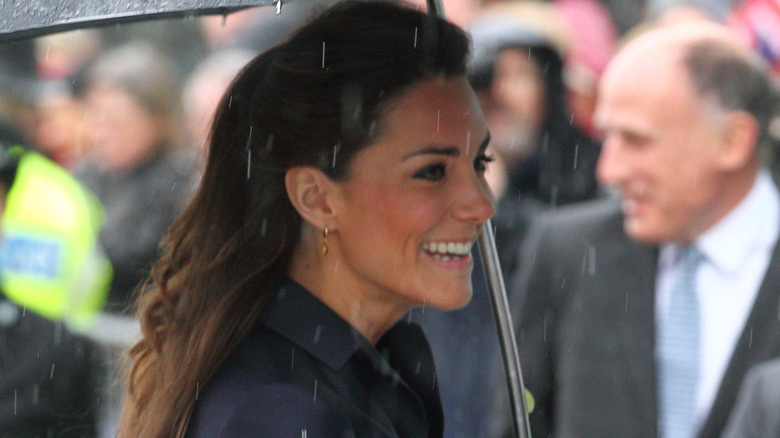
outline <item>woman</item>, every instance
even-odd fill
[[[125,313],[131,308],[133,291],[149,274],[149,268],[159,256],[159,243],[176,217],[181,213],[189,195],[193,166],[184,145],[178,76],[176,65],[149,44],[134,42],[106,51],[88,68],[82,97],[94,139],[88,155],[75,170],[77,177],[98,196],[105,210],[106,219],[100,234],[100,244],[112,263],[114,274],[105,309],[111,313]]]
[[[426,305],[449,310],[465,305],[471,297],[471,246],[494,209],[484,177],[488,137],[475,95],[464,77],[468,40],[455,26],[407,8],[375,2],[340,4],[297,32],[289,41],[256,58],[239,75],[222,101],[212,130],[208,162],[198,193],[171,230],[165,255],[154,268],[154,286],[142,299],[140,311],[144,337],[132,350],[128,397],[120,423],[120,436],[143,437],[341,436],[442,436],[443,421],[429,349],[418,327],[399,320],[410,307]]]

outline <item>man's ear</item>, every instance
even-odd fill
[[[285,183],[288,197],[295,208],[304,219],[318,229],[323,229],[327,226],[332,232],[335,226],[333,202],[333,196],[337,188],[336,184],[320,170],[314,167],[304,166],[297,166],[286,171],[285,178]]]
[[[757,158],[757,151],[760,129],[756,120],[752,115],[744,111],[732,111],[725,115],[723,132],[725,147],[721,152],[719,161],[724,170],[740,170],[752,160]]]

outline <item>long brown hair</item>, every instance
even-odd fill
[[[248,332],[288,269],[293,250],[298,241],[302,220],[287,198],[284,182],[285,171],[296,165],[316,166],[334,179],[345,178],[351,158],[382,131],[380,114],[386,102],[421,80],[438,75],[450,77],[464,74],[469,39],[452,24],[413,10],[383,2],[348,2],[335,6],[293,35],[289,41],[257,57],[240,73],[223,98],[212,129],[208,163],[197,194],[173,225],[164,243],[165,253],[153,269],[151,284],[138,301],[143,337],[129,352],[128,392],[120,420],[119,437],[183,437],[200,390]]]

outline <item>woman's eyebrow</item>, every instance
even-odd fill
[[[408,154],[403,157],[402,162],[416,156],[432,154],[433,155],[438,155],[452,157],[458,157],[460,154],[460,148],[453,146],[445,146],[429,145]],[[487,147],[490,140],[490,135],[488,132],[485,138],[481,143],[478,150],[481,154]]]
[[[458,147],[450,146],[441,146],[429,145],[408,154],[401,159],[404,161],[416,156],[432,154],[433,155],[440,155],[447,156],[456,157],[460,155],[460,151]]]

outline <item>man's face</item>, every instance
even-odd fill
[[[623,198],[624,226],[628,235],[638,240],[655,243],[666,241],[691,241],[714,223],[721,208],[721,193],[725,188],[725,177],[716,162],[718,149],[723,147],[724,137],[715,106],[695,94],[676,50],[657,50],[615,65],[605,74],[599,97],[596,119],[605,136],[597,173],[600,183],[618,188]]]

